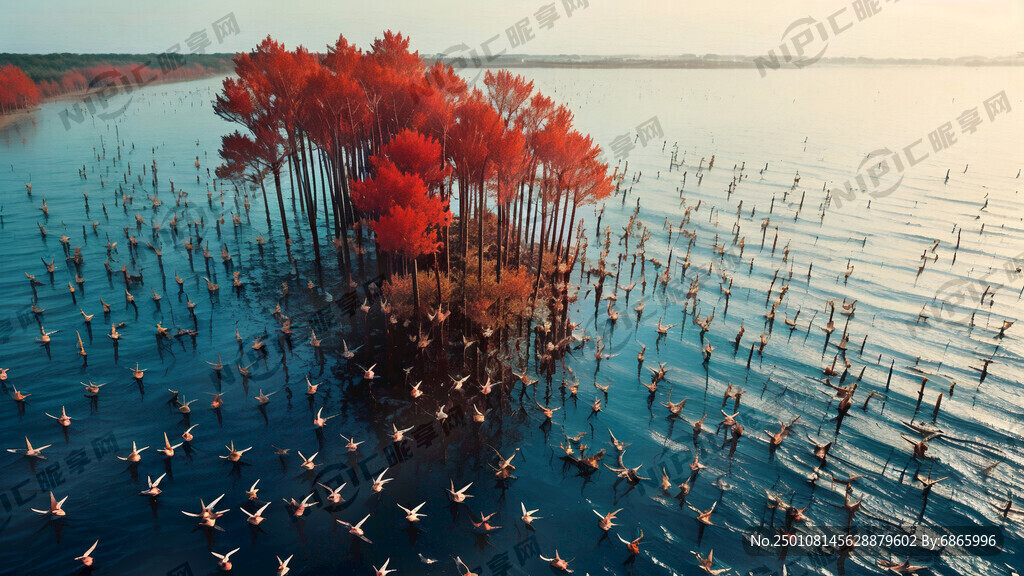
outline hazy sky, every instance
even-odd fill
[[[342,34],[363,48],[385,28],[410,34],[414,48],[425,54],[456,53],[451,48],[461,43],[480,52],[482,44],[496,35],[500,37],[489,45],[492,51],[538,54],[762,54],[779,45],[792,22],[809,17],[826,24],[836,12],[833,24],[843,32],[829,35],[826,56],[914,57],[995,56],[1024,52],[1024,0],[701,0],[553,0],[558,17],[550,28],[540,28],[535,13],[552,0],[255,0],[215,2],[207,0],[52,0],[17,3],[7,0],[0,26],[0,52],[162,52],[180,43],[182,52],[192,51],[187,41],[191,34],[205,30],[211,44],[205,51],[246,51],[268,34],[290,46],[301,44],[318,51]],[[218,42],[212,27],[214,21],[233,12],[240,32]],[[506,30],[526,17],[534,37],[515,47]],[[878,5],[874,16],[858,19],[864,2]],[[814,53],[826,45],[819,39],[814,40]],[[577,6],[569,17],[566,5]]]

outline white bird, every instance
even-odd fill
[[[62,406],[61,416],[57,417],[49,414],[50,413],[45,413],[45,415],[59,422],[63,427],[69,427],[71,423],[71,419],[66,413],[65,408],[66,407]]]
[[[239,450],[236,449],[233,444],[232,440],[229,445],[225,445],[225,448],[230,452],[226,455],[219,455],[219,458],[228,460],[232,462],[239,462],[244,454],[252,449],[251,446],[245,449]]]
[[[291,569],[287,566],[293,557],[291,554],[288,558],[283,561],[278,557],[276,557],[279,564],[277,571],[277,576],[285,576]]]
[[[250,513],[243,509],[241,509],[243,513],[247,515],[247,523],[255,526],[259,524],[264,520],[263,513],[270,504],[269,502],[265,504],[254,513]]]
[[[67,500],[69,496],[65,496],[61,501],[57,501],[51,490],[50,495],[50,508],[47,510],[40,510],[32,508],[31,511],[44,515],[51,515],[57,517],[62,517],[66,515],[66,512],[62,509],[63,503]]]
[[[26,445],[26,449],[7,449],[8,452],[17,454],[21,454],[27,457],[31,457],[44,460],[47,459],[40,453],[45,449],[53,445],[48,445],[34,449],[26,435],[25,439]]]
[[[340,491],[347,486],[347,483],[342,483],[337,489],[332,489],[326,485],[318,482],[317,484],[327,490],[328,494],[326,500],[334,504],[339,504],[344,502],[344,498],[340,495]]]
[[[394,480],[390,478],[386,479],[384,477],[387,472],[390,468],[386,468],[381,473],[374,481],[371,487],[371,490],[376,493],[380,493],[382,491],[385,484]]]
[[[460,572],[461,576],[479,576],[475,573],[473,573],[461,558],[457,556],[455,559],[456,565]],[[462,574],[462,570],[466,570],[464,574]]]
[[[292,507],[292,515],[295,517],[301,517],[305,514],[306,509],[315,505],[319,504],[319,502],[308,502],[316,493],[312,492],[304,498],[301,502],[298,502],[293,498],[289,500],[285,500],[286,504]]]
[[[138,449],[135,442],[133,442],[133,448],[131,452],[127,457],[123,457],[117,456],[117,458],[123,461],[127,461],[133,463],[137,463],[141,461],[141,452],[149,448],[148,446]]]
[[[200,518],[200,525],[208,527],[214,527],[217,519],[230,510],[216,511],[213,509],[219,501],[224,497],[223,493],[207,506],[202,499],[200,500],[201,510],[199,513],[192,513],[181,510],[183,514],[190,517]]]
[[[338,434],[347,441],[346,448],[349,452],[355,452],[360,444],[364,443],[366,441],[355,442],[354,437],[350,438],[344,435]]]
[[[86,566],[91,566],[95,560],[91,556],[98,544],[98,538],[87,551],[82,555],[73,559],[82,562]]]
[[[372,380],[376,378],[374,371],[375,366],[376,368],[376,363],[367,368],[365,368],[357,364],[358,367],[364,371],[363,379],[368,380]]]
[[[404,434],[412,430],[413,426],[405,429],[398,429],[393,423],[393,429],[392,440],[396,443],[404,441]]]
[[[343,350],[341,354],[343,358],[347,359],[351,359],[355,356],[355,352],[362,348],[364,346],[360,346],[352,349],[349,349],[347,344],[343,338]]]
[[[471,482],[459,490],[457,492],[454,488],[453,480],[452,482],[450,479],[451,487],[448,491],[450,500],[453,502],[458,503],[464,502],[466,498],[474,497],[473,496],[465,493],[473,484],[473,482]]]
[[[339,415],[339,414],[332,415],[327,417],[326,418],[322,417],[322,413],[323,407],[318,410],[316,418],[313,421],[314,426],[317,428],[323,428],[330,419],[335,417]]]
[[[370,518],[370,514],[367,514],[364,518],[354,525],[339,519],[337,522],[348,528],[350,534],[356,536],[366,542],[372,544],[372,541],[367,538],[361,526]]]
[[[526,525],[532,527],[532,522],[537,519],[542,519],[540,518],[532,515],[540,510],[539,509],[531,510],[527,510],[524,503],[521,502],[521,506],[523,514],[521,518]]]
[[[390,561],[389,557],[380,568],[374,567],[375,572],[375,576],[387,576],[387,574],[398,571],[395,569],[387,569]]]
[[[398,503],[398,507],[402,509],[406,514],[406,519],[410,522],[414,523],[419,521],[419,519],[426,516],[425,514],[419,514],[419,510],[427,503],[425,501],[412,509],[408,509],[399,504]]]
[[[257,487],[261,479],[257,479],[247,491],[245,492],[249,499],[254,501],[258,499],[258,494],[259,490]]]
[[[313,470],[316,465],[313,461],[318,454],[318,452],[313,454],[311,457],[307,458],[300,452],[297,453],[303,461],[300,465],[301,468],[308,470]]]
[[[213,552],[210,553],[215,557],[218,558],[218,565],[222,570],[226,571],[230,571],[232,567],[230,560],[230,556],[239,551],[241,548],[237,548],[223,555]]]
[[[538,556],[543,560],[549,562],[551,567],[571,574],[574,570],[569,569],[569,561],[560,558],[558,551],[556,549],[554,558],[545,557],[542,555]]]
[[[164,435],[165,443],[164,447],[157,450],[158,452],[163,453],[166,457],[170,458],[174,456],[174,450],[183,445],[180,443],[173,445],[170,442],[165,431]]]
[[[155,498],[161,494],[162,490],[158,487],[163,478],[166,476],[166,473],[158,477],[154,482],[148,475],[147,478],[148,489],[139,493],[141,494],[150,496]]]
[[[450,377],[453,382],[453,386],[452,390],[457,391],[461,390],[463,385],[470,377],[468,374],[467,376],[457,379],[451,376]]]
[[[276,391],[269,394],[264,394],[260,388],[259,393],[255,398],[260,405],[265,405],[269,403],[269,399],[272,395],[276,394]]]

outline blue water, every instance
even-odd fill
[[[1020,487],[1024,398],[1019,385],[1024,338],[1019,324],[994,338],[1003,319],[1019,318],[1024,277],[1006,263],[1024,264],[1020,180],[1023,83],[1018,69],[828,69],[776,73],[762,80],[752,71],[523,70],[541,90],[572,107],[577,125],[607,147],[612,164],[629,162],[620,193],[607,201],[598,237],[596,209],[583,209],[590,266],[596,265],[606,225],[612,230],[609,266],[625,253],[618,284],[642,279],[639,260],[629,279],[635,235],[627,253],[618,238],[639,200],[638,229],[650,229],[645,256],[667,263],[672,252],[673,279],[664,291],[656,281],[661,269],[645,263],[646,289],[638,282],[627,303],[623,289],[614,305],[621,317],[609,323],[585,276],[572,317],[590,339],[566,359],[549,381],[527,362],[527,341],[490,364],[509,385],[525,366],[543,380],[490,403],[485,424],[436,424],[431,397],[413,403],[408,383],[425,378],[425,390],[477,371],[435,347],[424,356],[384,357],[383,317],[357,309],[328,247],[324,278],[315,276],[308,251],[308,231],[299,225],[294,246],[298,264],[290,265],[275,216],[269,233],[259,190],[248,190],[251,210],[228,183],[213,182],[220,136],[233,128],[212,115],[217,80],[148,87],[66,126],[59,115],[71,102],[48,103],[32,119],[0,133],[0,367],[10,369],[6,390],[33,394],[24,407],[9,401],[0,425],[2,448],[51,444],[44,462],[2,455],[2,567],[11,574],[76,573],[74,560],[98,538],[95,574],[217,574],[216,560],[209,552],[241,551],[232,557],[235,574],[274,574],[275,556],[294,556],[291,574],[370,574],[388,558],[400,574],[453,574],[455,555],[482,574],[547,573],[538,555],[558,551],[577,573],[689,574],[698,570],[693,550],[738,573],[782,573],[780,559],[753,557],[741,548],[743,530],[771,522],[766,489],[799,506],[817,527],[844,525],[843,488],[823,475],[815,487],[805,480],[817,464],[808,438],[832,440],[837,402],[819,380],[831,363],[847,317],[836,314],[836,329],[826,347],[827,300],[858,300],[850,319],[850,384],[865,370],[825,471],[843,479],[854,473],[856,498],[865,497],[858,523],[875,517],[910,526],[1001,526],[1005,550],[992,558],[947,554],[932,562],[926,574],[1010,574],[1024,548],[1020,523],[1001,519],[994,505]],[[863,157],[878,147],[901,148],[980,105],[985,123],[908,172],[893,195],[825,205],[824,188],[852,178]],[[631,488],[606,467],[586,477],[564,464],[559,443],[585,431],[584,443],[616,465],[607,429],[629,444],[623,461],[653,479]],[[718,501],[711,526],[701,533],[693,511],[658,488],[663,468],[676,486],[686,480],[695,453],[708,468],[699,473],[687,502],[701,511]],[[901,421],[930,422],[937,393],[946,392],[935,424],[953,438],[932,440],[928,462],[915,462]],[[728,383],[745,390],[737,419],[746,429],[733,453],[714,434]],[[711,360],[704,366],[691,302],[684,317],[685,294],[694,276],[701,277],[697,308],[701,317],[714,313]],[[318,505],[296,521],[281,498],[324,500],[316,481],[333,487],[347,481],[344,504]],[[664,135],[635,146],[620,162],[611,146],[617,135],[636,137],[637,125],[656,117]],[[767,294],[778,269],[771,300],[793,271],[763,356],[748,350],[766,328]],[[183,514],[226,493],[218,508],[231,509],[208,536]],[[254,509],[243,492],[258,478],[268,520],[252,531],[238,508]],[[165,431],[172,441],[197,423],[190,452],[175,454],[169,466],[158,452]],[[860,548],[844,563],[847,574],[876,573],[881,551]],[[71,300],[75,268],[64,259],[60,235],[82,248],[84,284]],[[29,509],[45,507],[46,492],[67,496],[67,520],[47,522]],[[836,561],[787,557],[788,573],[837,573]],[[497,461],[491,445],[507,457],[518,447],[516,480],[497,483],[490,465]],[[203,218],[211,260],[198,248],[189,261],[186,223]],[[800,415],[792,433],[772,456],[762,433]],[[678,235],[686,208],[693,208],[686,229],[696,234],[685,279],[676,262],[686,254],[687,237]],[[989,119],[981,102],[1006,90],[1012,111]],[[358,275],[355,302],[369,296],[375,263],[368,257]],[[410,508],[425,500],[420,532],[410,531],[397,504]],[[469,506],[450,507],[444,489],[471,483]],[[335,519],[355,522],[372,514],[364,527],[373,544],[358,542]],[[145,282],[132,288],[138,311],[125,304],[122,265]],[[665,361],[669,371],[651,403],[648,368]],[[475,375],[452,403],[483,405]],[[156,503],[139,494],[147,479],[168,472]],[[623,510],[607,538],[591,511]],[[170,403],[169,387],[196,401],[186,419]],[[45,415],[65,406],[74,420],[67,436]],[[496,512],[487,538],[475,532],[469,515]],[[218,457],[232,440],[237,448],[253,447],[235,467]],[[197,331],[193,337],[157,339],[155,324]],[[944,478],[924,503],[916,472]],[[136,471],[114,456],[150,445]],[[616,535],[631,540],[644,530],[640,557],[633,561]],[[660,402],[686,400],[684,420],[670,420]],[[294,321],[290,343],[272,314],[277,304]],[[521,501],[543,517],[528,531],[519,520]],[[377,363],[382,377],[368,387],[357,366]],[[106,383],[95,403],[84,397],[80,382]],[[313,473],[301,470],[296,452],[319,453]],[[111,322],[125,322],[117,352],[106,337]],[[368,489],[385,466],[393,481],[376,495]],[[320,436],[311,425],[321,406],[332,418]],[[338,355],[342,340],[362,348],[350,363]],[[691,422],[706,413],[708,425],[694,446]],[[391,426],[415,428],[397,447],[390,440]],[[545,427],[535,400],[560,409]],[[41,325],[57,332],[48,348],[35,341]],[[325,341],[321,358],[307,342],[313,327]],[[732,243],[739,202],[743,257]],[[311,402],[304,393],[306,377],[323,384]],[[973,367],[995,357],[983,385]],[[252,398],[261,390],[276,393],[264,410]],[[266,333],[266,355],[251,350],[252,339]],[[354,456],[339,433],[365,441]],[[734,280],[726,314],[722,273]],[[209,393],[223,392],[224,408],[211,410]],[[978,305],[986,285],[996,289],[992,304]],[[135,199],[126,207],[114,201],[119,187]],[[558,385],[578,379],[578,400]],[[594,356],[599,336],[608,355],[598,366]],[[252,377],[244,384],[235,365],[252,365]],[[742,320],[746,332],[737,352],[732,343]],[[187,192],[188,207],[174,206],[178,189]],[[922,371],[931,379],[917,408]],[[127,368],[147,369],[140,387]],[[589,403],[600,397],[604,411],[592,417]],[[244,290],[232,289],[232,271],[239,271]],[[118,241],[106,272],[107,241]],[[635,359],[641,343],[648,345],[643,367]],[[51,279],[39,258],[57,263]],[[202,275],[221,285],[211,296]],[[658,339],[655,327],[680,324]],[[233,256],[228,266],[219,257],[223,245]],[[224,362],[220,379],[207,363]],[[682,165],[669,173],[673,149]],[[761,249],[761,221],[771,217]],[[89,355],[78,355],[77,330]],[[282,460],[271,445],[292,449]],[[25,271],[44,283],[33,290]],[[130,251],[124,229],[139,240]]]

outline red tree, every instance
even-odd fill
[[[274,94],[271,78],[278,75],[278,68],[282,67],[280,54],[285,51],[283,46],[268,37],[250,53],[239,54],[234,59],[237,78],[230,77],[224,80],[222,93],[215,98],[214,111],[223,118],[239,124],[259,140],[266,155],[264,159],[270,167],[274,180],[284,235],[287,243],[289,235],[280,177],[283,165],[291,152],[281,134],[285,126],[284,120],[285,112],[282,108],[283,99]]]
[[[383,149],[384,154],[395,158],[411,171],[404,172],[389,158],[373,157],[372,161],[376,169],[375,177],[352,185],[353,200],[357,208],[376,217],[371,223],[379,250],[402,258],[404,263],[411,263],[415,309],[419,311],[418,257],[435,254],[442,245],[439,232],[452,221],[447,200],[430,192],[420,173],[431,175],[438,181],[443,180],[443,170],[437,170],[441,159],[439,146],[435,141],[413,133],[403,133]]]
[[[423,181],[431,193],[439,188],[451,172],[451,168],[446,163],[441,146],[437,141],[420,133],[409,130],[404,130],[395,136],[382,150],[383,156],[391,161],[401,171],[418,175]]]
[[[19,67],[9,64],[0,68],[0,113],[4,113],[21,108],[28,108],[34,106],[40,99],[40,90],[33,81],[25,75]]]

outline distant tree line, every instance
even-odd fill
[[[129,82],[142,85],[157,81],[174,81],[230,73],[233,69],[232,55],[224,54],[70,54],[66,53],[41,55],[0,53],[0,114],[34,106],[42,99],[69,93],[101,88],[108,85]]]
[[[229,73],[233,69],[232,54],[80,54],[64,53],[42,54],[24,54],[0,53],[0,67],[11,65],[18,67],[31,79],[37,83],[48,81],[59,82],[68,71],[89,68],[112,67],[122,67],[142,64],[154,69],[161,68],[161,62],[174,61],[176,66],[186,66],[199,65],[212,71]]]

